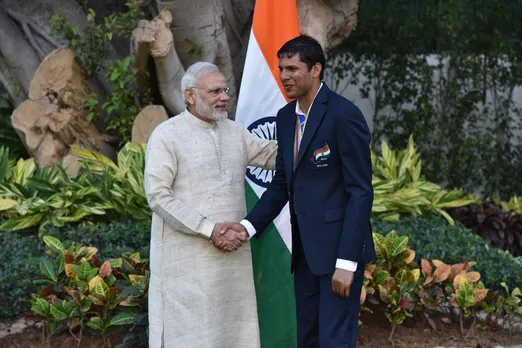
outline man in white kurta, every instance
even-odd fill
[[[217,223],[225,221],[239,221],[246,213],[244,178],[247,166],[256,166],[274,170],[277,142],[262,139],[250,133],[240,124],[226,119],[226,103],[228,99],[224,76],[207,63],[197,63],[188,69],[182,85],[188,107],[186,111],[162,123],[154,130],[147,144],[145,175],[145,190],[148,202],[153,212],[150,249],[149,322],[149,348],[196,348],[256,348],[260,346],[256,302],[249,240],[245,241],[238,250],[230,252],[220,250],[208,242],[219,233]]]

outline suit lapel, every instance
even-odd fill
[[[299,153],[298,160],[296,164],[296,169],[309,145],[319,126],[326,112],[327,108],[328,94],[329,90],[324,82],[322,87],[315,99],[313,103],[307,120],[305,129],[299,148]],[[294,138],[295,136],[295,124],[294,126]]]

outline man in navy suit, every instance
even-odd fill
[[[356,347],[360,300],[365,264],[376,258],[370,224],[370,217],[373,200],[372,173],[370,150],[370,133],[363,115],[357,107],[345,98],[333,92],[322,82],[325,65],[325,56],[319,42],[307,36],[299,36],[285,43],[278,52],[280,79],[287,97],[294,100],[278,111],[277,120],[278,153],[276,163],[276,172],[270,185],[253,209],[240,224],[229,224],[230,229],[247,230],[251,237],[258,238],[289,201],[292,230],[292,261],[291,270],[294,274],[297,322],[298,348],[325,348]]]

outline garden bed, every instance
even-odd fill
[[[45,345],[41,345],[41,331],[35,327],[32,327],[21,333],[10,335],[0,339],[0,346],[6,348],[26,348],[45,347]],[[77,346],[77,340],[68,333],[61,333],[50,338],[48,348],[72,348]],[[88,335],[84,335],[82,338],[81,348],[103,348],[103,338]],[[111,343],[111,347],[115,347],[120,342],[121,338],[116,336],[110,338]],[[131,346],[126,347],[131,348]]]
[[[409,319],[396,329],[393,338],[393,345],[387,342],[391,328],[383,313],[363,313],[361,317],[363,324],[360,330],[358,344],[358,348],[394,347],[407,348],[460,347],[477,347],[488,348],[498,346],[507,347],[522,343],[522,334],[514,334],[511,338],[507,330],[489,328],[485,329],[477,328],[473,336],[466,339],[461,336],[459,324],[455,322],[448,324],[438,321],[438,330],[433,330],[428,327],[425,328],[420,318]],[[24,332],[8,336],[0,339],[0,346],[7,348],[27,348],[40,346],[41,338],[41,331],[35,327],[31,327]],[[51,336],[50,346],[54,348],[67,348],[76,346],[76,340],[67,333]],[[81,343],[81,348],[103,348],[103,342],[101,338],[85,335]],[[119,343],[121,337],[114,336],[111,340],[113,347]]]
[[[393,344],[388,343],[389,334],[391,330],[390,325],[383,313],[362,313],[361,318],[363,325],[360,330],[357,348],[364,348],[388,347],[409,348],[423,348],[446,347],[465,348],[463,347],[484,348],[491,348],[497,346],[507,347],[522,343],[522,334],[514,334],[510,337],[508,330],[488,328],[483,329],[479,327],[475,329],[474,335],[468,338],[464,338],[460,332],[460,327],[458,322],[453,322],[449,324],[445,324],[439,320],[437,323],[437,330],[432,330],[428,325],[424,326],[423,322],[420,317],[415,317],[407,320],[395,330],[392,341]]]

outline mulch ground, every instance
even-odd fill
[[[391,344],[387,342],[391,327],[383,314],[377,313],[371,314],[363,313],[361,317],[363,324],[359,333],[358,348],[384,348],[388,347],[409,348],[432,348],[436,347],[475,348],[492,348],[498,346],[507,347],[522,344],[522,334],[514,334],[511,338],[507,330],[478,327],[472,337],[466,339],[461,336],[458,322],[447,324],[437,320],[437,331],[424,327],[423,321],[419,318],[408,319],[396,329]],[[0,347],[7,348],[41,348],[41,331],[35,327],[31,327],[21,333],[7,336],[0,340]],[[76,340],[67,332],[51,337],[49,347],[56,348],[71,348],[76,347]],[[83,336],[81,348],[103,348],[103,342],[101,338],[85,335]],[[112,337],[111,342],[113,346],[119,343],[120,337]]]

